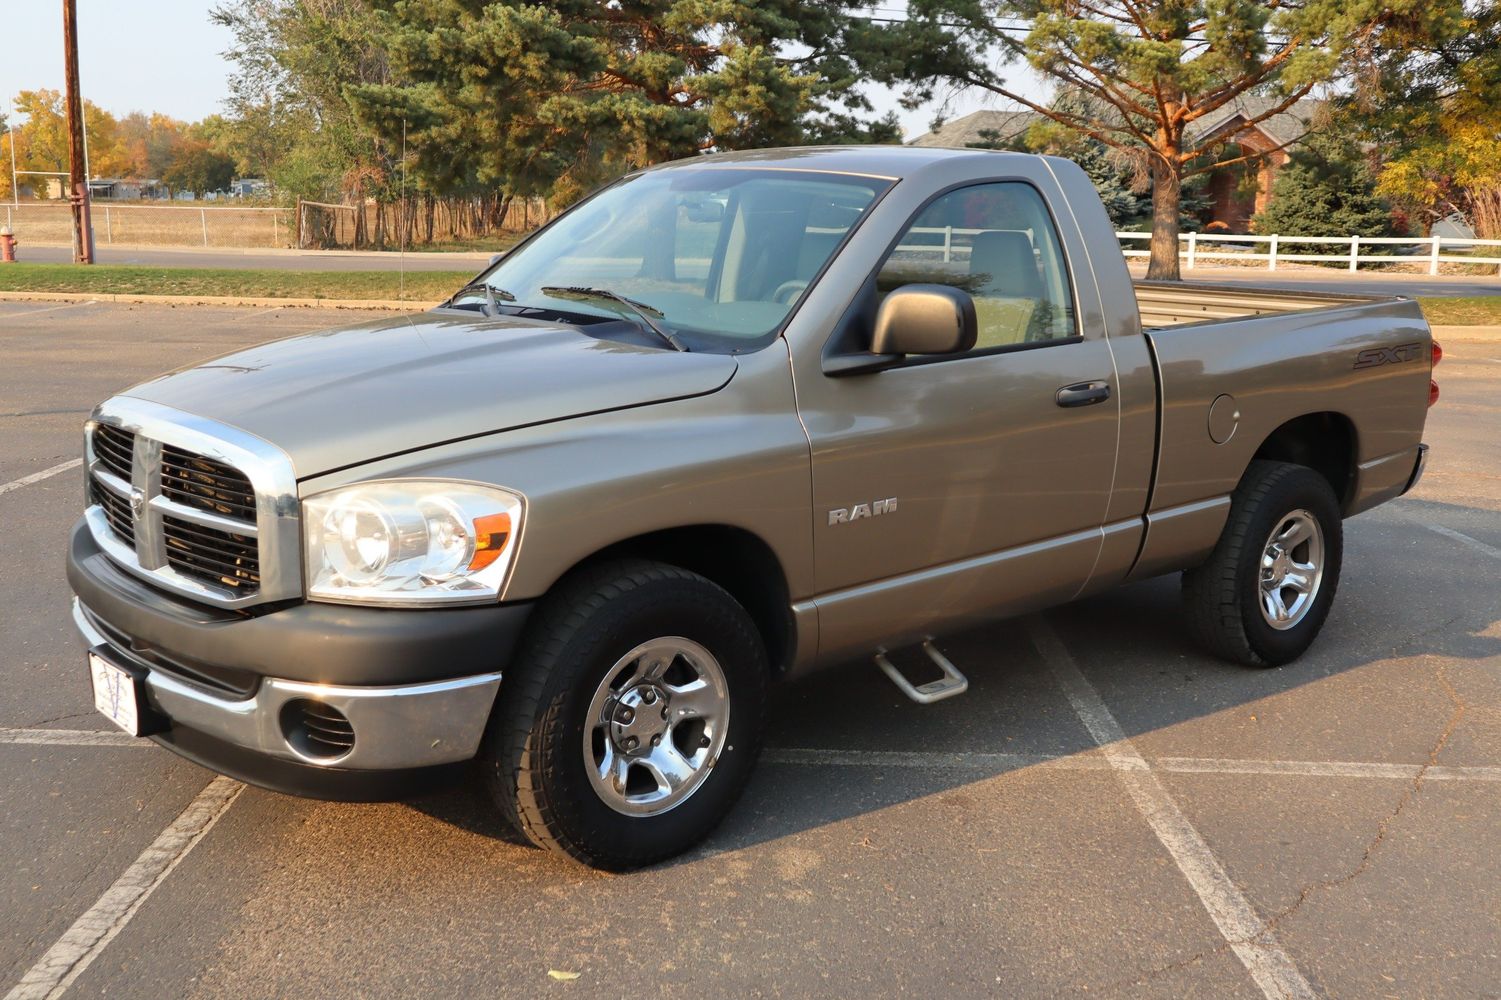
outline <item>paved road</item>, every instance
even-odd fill
[[[395,271],[402,266],[411,271],[436,270],[479,271],[491,256],[485,253],[360,253],[336,251],[313,252],[193,249],[137,249],[97,247],[98,263],[166,267],[282,269],[309,271]],[[64,263],[72,260],[72,250],[66,247],[23,246],[20,251],[21,261]]]
[[[99,262],[109,264],[135,264],[166,267],[249,268],[308,270],[396,270],[400,265],[409,270],[479,270],[489,259],[485,253],[410,253],[401,261],[392,253],[256,251],[181,249],[121,249],[99,247]],[[1363,294],[1401,294],[1413,296],[1468,296],[1501,294],[1501,278],[1494,276],[1462,276],[1391,275],[1368,272],[1285,270],[1273,273],[1252,268],[1201,268],[1184,274],[1190,280],[1219,284],[1251,284],[1261,287]],[[22,260],[48,262],[71,261],[71,249],[63,247],[22,247]],[[1136,265],[1132,270],[1139,276],[1144,275],[1145,265]]]
[[[1418,493],[1348,523],[1345,576],[1325,635],[1305,660],[1280,670],[1248,671],[1208,659],[1182,637],[1173,579],[1150,581],[1043,614],[943,640],[942,648],[972,679],[968,695],[927,709],[909,704],[866,662],[779,692],[768,754],[744,802],[704,847],[673,863],[625,877],[594,874],[506,840],[479,792],[461,787],[406,804],[340,805],[292,799],[223,782],[159,749],[115,734],[92,712],[61,566],[61,541],[80,508],[81,476],[75,467],[17,488],[11,484],[75,458],[83,413],[98,398],[168,366],[327,322],[308,312],[0,303],[0,523],[6,526],[0,588],[0,989],[61,980],[70,996],[640,996],[1265,997],[1281,972],[1311,996],[1465,998],[1494,994],[1501,977],[1501,853],[1501,503],[1498,345],[1449,341],[1428,436],[1436,457]],[[1231,945],[1222,928],[1241,922],[1256,933]]]

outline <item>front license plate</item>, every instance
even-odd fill
[[[126,732],[137,736],[141,735],[140,714],[137,696],[137,684],[135,678],[127,671],[107,661],[97,654],[91,652],[88,656],[96,709]]]

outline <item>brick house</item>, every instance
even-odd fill
[[[1246,123],[1280,102],[1272,98],[1243,96],[1194,124],[1189,137],[1196,145],[1225,136],[1243,151],[1267,154],[1257,166],[1236,165],[1210,174],[1206,194],[1210,204],[1201,220],[1206,228],[1231,233],[1247,233],[1251,217],[1268,205],[1277,171],[1287,162],[1288,152],[1308,130],[1322,109],[1324,101],[1302,100],[1288,110],[1251,126]],[[992,140],[1003,144],[1022,139],[1031,125],[1044,117],[1032,111],[981,110],[961,117],[910,141],[910,145],[962,148]],[[1247,170],[1254,171],[1248,184]]]

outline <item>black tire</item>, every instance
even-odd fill
[[[1192,633],[1212,654],[1249,666],[1277,666],[1293,660],[1309,648],[1325,622],[1337,590],[1342,560],[1342,520],[1338,502],[1326,478],[1309,468],[1292,464],[1259,460],[1252,463],[1234,493],[1229,518],[1215,549],[1205,564],[1183,573],[1182,587],[1185,609]],[[1322,578],[1302,617],[1290,627],[1274,628],[1262,611],[1261,561],[1271,535],[1295,510],[1311,513],[1323,535]]]
[[[743,790],[759,752],[764,726],[768,664],[764,645],[749,615],[726,591],[701,576],[673,566],[642,560],[621,560],[591,566],[562,581],[540,604],[519,654],[505,676],[479,758],[491,794],[504,816],[533,843],[599,869],[626,870],[678,855],[705,837],[727,814]],[[606,804],[586,773],[583,744],[591,700],[616,661],[642,643],[666,636],[684,637],[704,647],[716,659],[727,686],[730,711],[722,750],[701,784],[684,799],[662,813],[629,817]]]

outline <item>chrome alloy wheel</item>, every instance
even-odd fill
[[[1259,567],[1260,604],[1264,620],[1275,630],[1288,630],[1299,624],[1311,608],[1319,592],[1325,565],[1325,550],[1323,532],[1317,519],[1308,510],[1296,509],[1278,520],[1267,540]]]
[[[665,813],[690,797],[709,776],[723,748],[730,710],[727,682],[717,659],[702,645],[682,637],[660,637],[637,646],[610,666],[591,700],[583,737],[584,763],[595,792],[613,810],[633,817]]]

